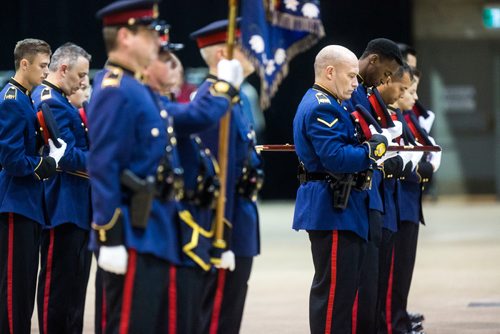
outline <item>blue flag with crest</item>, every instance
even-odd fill
[[[254,65],[261,79],[261,104],[263,108],[267,108],[279,85],[288,72],[288,66],[291,60],[298,54],[307,50],[325,35],[324,29],[320,17],[319,0],[242,0],[241,21],[240,25],[241,35],[241,41],[243,49]]]

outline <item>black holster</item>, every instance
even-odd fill
[[[354,174],[330,174],[327,179],[332,196],[333,200],[333,205],[334,209],[339,209],[343,210],[347,207],[350,194],[352,190],[352,186],[355,185],[354,178]]]
[[[184,195],[184,188],[183,169],[173,167],[169,156],[165,156],[161,161],[157,169],[156,182],[156,192],[157,198],[163,201],[167,201],[175,199],[181,200]]]
[[[140,178],[131,171],[127,169],[122,172],[120,180],[122,185],[128,189],[131,194],[130,201],[130,215],[132,227],[137,228],[145,229],[147,225],[154,198],[155,198],[155,179],[153,176],[149,176],[144,179]]]
[[[249,167],[244,167],[240,178],[237,185],[237,191],[239,195],[250,200],[255,201],[259,192],[263,185],[264,179],[264,172],[261,168]]]

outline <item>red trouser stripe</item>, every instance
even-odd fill
[[[226,270],[222,269],[218,269],[218,276],[217,287],[215,295],[212,316],[210,325],[209,334],[217,334],[219,322],[222,303],[225,283],[226,274]]]
[[[101,333],[105,334],[104,333],[106,332],[107,319],[106,300],[106,292],[104,286],[101,287],[102,291],[102,301],[101,320]]]
[[[389,277],[388,284],[386,299],[386,316],[387,332],[388,334],[392,334],[393,333],[392,328],[392,299],[393,285],[394,263],[394,246],[392,250],[391,260],[390,273]]]
[[[8,227],[8,253],[7,276],[7,305],[10,334],[14,334],[13,323],[13,269],[14,235],[14,214],[9,212]]]
[[[358,310],[358,306],[359,290],[357,290],[354,303],[353,305],[352,316],[352,334],[356,334],[357,330],[357,322]]]
[[[333,231],[332,239],[331,260],[331,277],[330,290],[328,300],[328,304],[326,318],[325,334],[330,334],[331,330],[334,304],[336,286],[337,270],[337,263],[338,241],[338,231]]]
[[[132,301],[134,283],[136,270],[137,254],[135,250],[129,250],[128,253],[129,258],[128,261],[128,266],[124,286],[121,314],[120,321],[120,327],[119,334],[127,334],[129,330],[130,316],[131,315]]]
[[[51,281],[53,258],[54,233],[53,228],[49,232],[49,245],[47,257],[46,270],[45,283],[44,292],[43,315],[43,333],[48,334],[48,312],[50,295]]]
[[[169,334],[176,334],[177,307],[177,303],[176,272],[176,268],[174,265],[170,265],[169,274],[169,312],[168,316],[169,318]]]

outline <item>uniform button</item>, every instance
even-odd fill
[[[158,137],[159,135],[159,129],[157,128],[152,128],[151,131],[151,135],[154,137]]]
[[[168,134],[173,134],[174,130],[172,126],[168,126],[167,130]]]
[[[167,111],[165,110],[161,110],[160,114],[162,118],[166,119],[168,115]]]
[[[177,142],[175,137],[171,137],[170,142],[172,146],[174,146],[178,143]]]
[[[247,137],[248,139],[252,139],[252,137],[251,133],[247,133]]]

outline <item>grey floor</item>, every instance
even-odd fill
[[[428,334],[468,333],[487,334],[500,333],[500,205],[489,198],[442,198],[436,203],[426,203],[424,209],[428,225],[420,230],[420,236],[417,261],[409,304],[409,309],[426,313],[425,329]],[[308,333],[308,291],[313,273],[307,235],[303,232],[292,231],[290,227],[293,214],[293,202],[267,202],[260,205],[262,244],[262,255],[255,259],[241,333],[245,334],[266,333]],[[93,333],[93,276],[89,285],[84,333]],[[33,334],[38,332],[36,321],[33,321]]]

